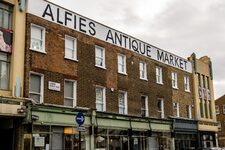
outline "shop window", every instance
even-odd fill
[[[190,86],[189,77],[188,76],[184,76],[184,89],[186,92],[190,92]]]
[[[73,60],[77,60],[77,42],[76,38],[71,37],[66,35],[65,38],[65,58]]]
[[[163,84],[162,72],[162,68],[157,66],[156,69],[156,83],[161,84]]]
[[[9,54],[0,52],[0,76],[1,74],[0,79],[0,89],[3,90],[8,90],[9,88],[10,71],[10,56]]]
[[[105,49],[101,47],[97,46],[95,46],[95,66],[102,68],[105,68]]]
[[[119,103],[119,114],[127,114],[127,92],[123,91],[119,91],[118,99]]]
[[[75,107],[76,105],[76,81],[72,80],[65,80],[64,83],[64,105],[66,106]]]
[[[159,98],[158,101],[158,111],[160,114],[160,118],[164,118],[164,103],[163,99]]]
[[[147,117],[148,115],[148,97],[146,96],[141,96],[141,115]]]
[[[178,89],[178,84],[177,73],[176,72],[172,72],[171,74],[172,78],[172,87],[176,89]]]
[[[141,61],[139,64],[140,75],[140,79],[147,80],[147,67],[146,63]]]
[[[118,54],[118,72],[124,74],[126,74],[126,56],[121,54]]]
[[[11,29],[12,27],[12,13],[13,15],[12,11],[14,9],[10,6],[6,4],[2,3],[0,3],[0,27],[6,29]]]
[[[43,28],[43,27],[32,24],[31,27],[31,36],[30,49],[40,52],[46,53],[45,52],[45,28]]]
[[[192,117],[192,105],[187,105],[186,108],[187,118],[191,119]]]
[[[173,103],[174,115],[175,117],[179,117],[180,116],[179,111],[179,103],[175,102]]]
[[[36,73],[30,73],[30,78],[29,93],[29,97],[33,99],[36,103],[43,103],[43,91],[44,87],[42,86],[44,86],[43,81],[44,83],[44,76],[42,74]]]
[[[96,89],[96,107],[97,111],[106,111],[106,101],[105,92],[105,88],[103,87],[97,86]]]

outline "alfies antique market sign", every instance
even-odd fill
[[[118,46],[132,51],[139,54],[163,63],[169,65],[187,72],[192,72],[191,63],[185,59],[165,51],[160,49],[140,40],[128,35],[118,31],[109,27],[87,18],[77,14],[71,11],[66,9],[47,1],[39,0],[28,0],[28,13],[35,15],[44,19],[61,25],[77,31],[83,33],[101,40]]]

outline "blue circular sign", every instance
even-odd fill
[[[81,125],[84,124],[85,118],[83,113],[81,112],[79,112],[76,116],[76,122],[79,124],[77,125]]]

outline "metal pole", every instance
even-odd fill
[[[79,131],[79,150],[81,150],[81,131]]]

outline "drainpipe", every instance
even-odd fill
[[[96,122],[96,110],[95,109],[91,109],[91,132],[92,134],[90,136],[90,140],[89,144],[90,142],[89,148],[90,146],[90,150],[94,150],[95,146],[95,140],[94,142],[95,138],[94,140],[95,136],[95,135],[94,131],[95,133],[94,129]]]
[[[171,131],[171,139],[170,150],[175,150],[175,134],[174,127],[175,119],[173,119]]]

